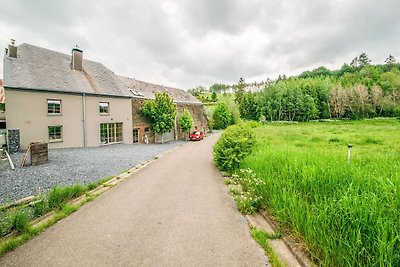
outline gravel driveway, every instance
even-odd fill
[[[158,155],[174,147],[186,143],[182,141],[175,141],[164,144],[119,144],[100,147],[86,148],[70,148],[49,150],[49,162],[43,165],[19,167],[23,157],[23,153],[15,154],[11,156],[16,167],[14,171],[11,170],[8,161],[0,160],[0,204],[23,198],[24,197],[45,192],[51,188],[58,185],[62,186],[80,183],[87,184],[112,175],[116,175]]]

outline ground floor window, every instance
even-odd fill
[[[139,143],[139,133],[140,129],[139,128],[135,128],[134,130],[133,128],[133,143]]]
[[[103,123],[101,124],[100,125],[100,134],[101,144],[105,144],[121,142],[123,141],[123,130],[122,123]]]
[[[56,125],[58,126],[48,126],[48,134],[49,142],[63,141],[62,140],[62,126],[60,125]]]

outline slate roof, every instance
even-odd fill
[[[12,58],[5,55],[3,68],[4,70],[4,87],[27,89],[31,89],[60,92],[85,93],[90,94],[114,96],[131,97],[131,94],[127,90],[119,78],[110,70],[100,63],[84,59],[83,64],[84,71],[75,71],[71,70],[71,55],[65,54],[24,43],[18,46],[17,58]]]
[[[150,83],[122,76],[118,76],[123,83],[126,87],[127,91],[131,94],[131,96],[135,98],[154,99],[156,92],[167,92],[173,99],[175,103],[187,104],[202,105],[202,103],[192,95],[186,91],[180,89],[163,86]]]

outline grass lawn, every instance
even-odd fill
[[[270,210],[279,221],[303,238],[310,249],[315,260],[326,266],[400,266],[400,121],[395,119],[374,119],[362,121],[316,122],[293,124],[269,124],[256,128],[257,143],[255,151],[247,157],[241,167],[251,169],[266,182],[265,190],[266,200],[265,207]],[[351,152],[351,165],[347,165],[348,143],[353,145]]]

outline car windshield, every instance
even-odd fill
[[[198,130],[197,132],[193,132],[193,134],[198,135],[200,135],[200,132]]]

